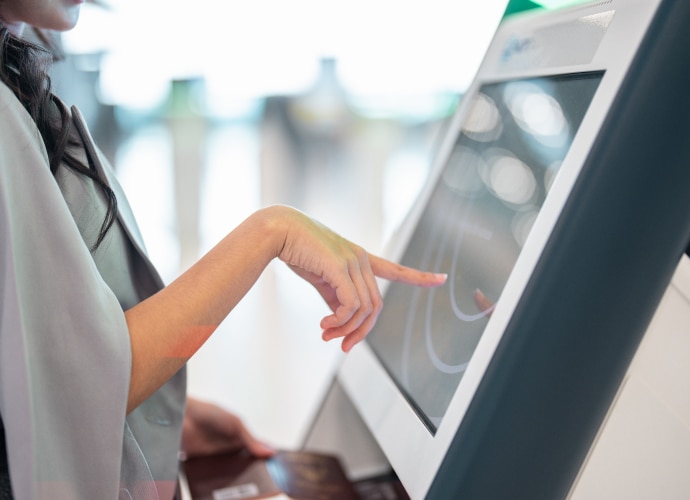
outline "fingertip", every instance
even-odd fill
[[[448,278],[448,274],[446,273],[434,273],[433,277],[434,281],[433,286],[440,286],[446,283],[446,282]]]
[[[322,339],[327,342],[337,338],[343,337],[346,335],[337,328],[327,328],[322,331]]]
[[[276,454],[277,450],[271,446],[265,443],[261,442],[256,442],[252,448],[252,452],[255,456],[263,458],[267,458],[272,456]]]
[[[325,331],[326,330],[330,327],[332,327],[331,323],[333,323],[333,320],[334,316],[332,315],[328,315],[330,316],[325,316],[320,322],[320,328]]]
[[[362,332],[362,330],[357,330],[359,331],[353,332],[345,337],[342,342],[341,346],[343,353],[348,353],[360,342],[366,337],[366,332]]]
[[[337,328],[346,324],[360,307],[359,301],[358,301],[350,307],[346,307],[342,304],[331,314],[323,318],[321,322],[321,329],[328,329]]]
[[[329,330],[341,326],[344,322],[338,318],[336,313],[323,317],[320,323],[321,330]]]

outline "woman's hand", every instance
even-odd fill
[[[182,438],[182,453],[186,458],[228,452],[244,450],[257,457],[268,457],[274,454],[274,450],[254,437],[237,416],[216,405],[192,398],[188,398],[186,411],[184,416]]]
[[[257,211],[238,226],[184,273],[163,289],[125,312],[132,350],[132,366],[127,412],[131,411],[160,387],[198,350],[251,288],[269,263],[276,258],[283,260],[299,275],[313,285],[326,301],[333,313],[320,320],[324,340],[343,338],[342,349],[347,352],[371,330],[383,305],[375,277],[421,286],[436,286],[445,283],[445,275],[424,272],[398,265],[371,255],[298,211],[284,206],[274,206]]]
[[[381,310],[383,303],[375,277],[420,286],[437,286],[445,283],[446,275],[424,272],[394,263],[368,253],[360,247],[350,242],[298,211],[283,206],[286,227],[286,236],[278,257],[300,276],[314,286],[324,299],[333,313],[323,318],[320,325],[323,330],[322,336],[325,341],[343,337],[342,349],[346,352],[365,337],[372,328]]]

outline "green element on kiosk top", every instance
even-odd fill
[[[592,0],[509,0],[504,15],[504,17],[525,11],[537,9],[546,10],[554,10],[565,7],[579,4],[583,4],[594,1]]]

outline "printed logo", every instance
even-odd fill
[[[501,59],[503,62],[507,62],[514,57],[525,53],[533,49],[536,45],[536,40],[532,37],[518,37],[513,35],[507,42],[501,54]]]

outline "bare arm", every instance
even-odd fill
[[[137,406],[176,373],[210,336],[256,281],[267,265],[275,258],[283,260],[299,275],[311,283],[322,295],[333,312],[321,320],[324,341],[343,337],[343,350],[348,351],[370,331],[381,309],[382,302],[375,279],[376,276],[423,286],[436,286],[446,281],[444,276],[417,271],[372,256],[296,210],[280,206],[260,210],[247,219],[228,235],[192,267],[164,289],[126,312],[132,347],[132,368],[128,406],[128,412]]]

